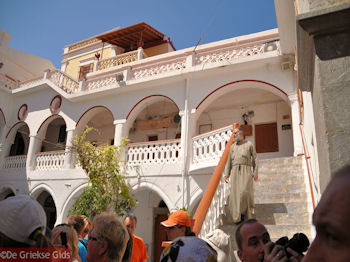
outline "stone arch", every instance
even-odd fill
[[[5,199],[11,194],[16,195],[16,190],[13,186],[9,184],[6,184],[2,186],[0,190],[0,201]]]
[[[169,119],[169,127],[166,128],[172,131],[169,133],[167,132],[165,139],[160,136],[154,140],[159,140],[174,139],[181,130],[179,127],[179,122],[174,122],[173,120],[175,115],[179,114],[179,107],[174,101],[174,100],[167,96],[158,94],[154,94],[143,98],[136,103],[129,112],[126,118],[125,128],[125,134],[130,138],[132,142],[143,142],[146,140],[136,141],[132,140],[133,136],[137,137],[137,135],[130,132],[134,131],[139,132],[139,123],[140,121],[144,123],[148,120],[152,121],[156,119],[150,116],[154,114],[156,118],[165,118]],[[163,127],[160,127],[153,130],[148,129],[144,130],[144,135],[158,134]],[[164,110],[157,110],[160,105],[163,107],[165,107]],[[146,117],[147,111],[149,115],[150,119]],[[176,129],[175,134],[173,129]],[[148,112],[149,110],[152,112]]]
[[[53,229],[57,219],[57,206],[53,190],[47,185],[43,183],[33,188],[31,195],[34,198],[41,204],[46,214],[47,220],[47,227],[51,229]]]
[[[258,156],[262,158],[281,157],[293,156],[293,132],[291,128],[292,124],[292,113],[288,95],[278,87],[270,83],[258,80],[239,80],[220,86],[211,92],[197,105],[194,120],[194,127],[192,131],[192,135],[199,135],[209,131],[213,131],[231,125],[236,121],[241,125],[246,125],[247,131],[246,139],[251,142],[256,146],[257,153],[262,153]],[[197,150],[205,149],[205,147],[199,147]]]
[[[60,213],[60,215],[57,220],[57,223],[64,223],[64,222],[68,216],[68,213],[69,211],[72,207],[75,201],[75,198],[81,195],[86,187],[88,183],[84,183],[80,185],[73,190],[71,192],[66,199],[63,205],[62,206]]]
[[[29,145],[29,137],[30,131],[29,127],[26,122],[22,121],[19,121],[11,127],[6,136],[5,149],[4,148],[5,154],[6,156],[11,155],[27,154],[28,149]],[[24,148],[20,150],[19,151],[19,147]]]
[[[234,81],[223,85],[217,88],[211,92],[204,98],[201,101],[196,107],[196,115],[200,114],[202,111],[214,101],[221,96],[234,90],[252,88],[252,83],[254,86],[254,88],[265,90],[277,95],[287,102],[288,102],[288,95],[282,90],[276,86],[270,83],[258,80],[237,80],[239,81]]]
[[[91,141],[97,139],[102,141],[97,141],[95,142],[103,143],[108,142],[112,143],[114,139],[114,116],[112,112],[108,108],[104,106],[94,106],[85,111],[80,117],[76,124],[75,132],[74,133],[79,135],[84,131],[86,126],[94,127],[96,129],[100,131],[100,135],[98,136],[92,132],[88,134],[87,139]],[[99,121],[95,121],[96,118]],[[103,136],[103,141],[101,140]]]
[[[4,126],[6,123],[6,119],[4,114],[1,108],[0,109],[0,118],[2,122],[3,120]]]
[[[60,150],[65,150],[66,138],[67,134],[66,133],[66,127],[67,127],[65,119],[59,114],[55,114],[48,117],[43,121],[37,131],[37,138],[42,139],[41,146],[37,148],[42,152]]]
[[[195,194],[191,195],[191,199],[190,199],[188,208],[189,212],[193,214],[194,215],[197,208],[203,196],[204,192],[204,191],[199,188],[193,193]]]
[[[149,190],[154,192],[164,201],[167,206],[169,210],[171,210],[175,209],[175,207],[172,202],[169,198],[163,191],[161,188],[154,184],[149,182],[140,182],[142,183],[138,183],[133,186],[132,187],[133,194],[144,190]]]
[[[1,108],[0,109],[0,138],[5,130],[6,124],[6,119],[4,114]]]

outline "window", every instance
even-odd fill
[[[158,139],[158,135],[154,135],[152,136],[148,136],[148,141],[157,141]]]
[[[93,63],[83,66],[80,67],[79,77],[79,81],[84,79],[84,80],[86,79],[86,75],[91,72],[93,71]]]

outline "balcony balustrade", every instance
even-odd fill
[[[5,169],[22,169],[26,167],[26,162],[27,156],[25,155],[17,155],[15,156],[11,156],[5,157],[3,165],[4,170]]]
[[[192,138],[193,142],[192,163],[195,164],[206,162],[217,161],[221,156],[225,148],[226,144],[230,137],[232,133],[232,125],[221,128],[196,136]]]
[[[280,55],[280,43],[278,39],[278,35],[275,34],[270,36],[266,36],[262,38],[252,39],[248,44],[246,39],[241,43],[234,39],[227,40],[212,44],[199,47],[196,51],[182,50],[147,58],[142,49],[137,50],[99,61],[96,66],[96,71],[84,81],[79,82],[59,70],[48,72],[46,78],[54,84],[69,94],[77,93],[94,89],[104,88],[111,85],[114,87],[118,84],[114,75],[122,73],[127,77],[123,81],[138,81],[152,77],[166,77],[170,73],[174,74],[181,73],[185,70],[189,71],[201,70],[239,62],[243,59],[250,59],[254,57],[264,57],[265,54]],[[3,75],[0,75],[0,85],[11,90],[20,87],[31,86],[42,79],[35,79],[20,84],[7,78]]]
[[[70,94],[70,93],[74,93],[78,91],[79,87],[79,83],[75,80],[66,74],[59,70],[56,70],[48,72],[47,77],[47,79],[66,92]]]
[[[64,151],[52,151],[54,152],[49,152],[37,153],[36,156],[36,164],[35,169],[38,170],[51,170],[62,169],[64,165],[64,160],[66,152]]]
[[[168,140],[151,142],[135,143],[129,144],[127,147],[127,166],[138,166],[142,165],[163,164],[167,164],[174,163],[178,162],[179,157],[181,148],[180,139],[174,140]]]
[[[126,150],[127,166],[131,167],[135,166],[161,164],[168,164],[177,163],[180,157],[181,145],[181,139],[176,139],[174,140],[165,140],[148,142],[132,143],[128,144]],[[219,160],[232,133],[232,126],[228,126],[218,129],[196,136],[192,138],[192,165],[201,164],[209,164],[210,166],[214,165]],[[51,152],[45,152],[37,153],[35,157],[35,170],[47,170],[62,169],[64,166],[64,161],[66,152],[62,151],[53,151]],[[5,158],[3,168],[7,169],[14,168],[25,168],[26,164],[26,156],[10,156]],[[71,161],[75,163],[73,154]]]
[[[106,69],[112,67],[124,65],[129,63],[134,62],[147,57],[141,48],[137,50],[118,55],[117,56],[101,60],[97,63],[97,70],[101,70]],[[140,55],[138,54],[141,53]]]

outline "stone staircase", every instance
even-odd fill
[[[259,161],[259,179],[255,185],[255,215],[258,220],[267,227],[272,239],[275,240],[283,236],[292,237],[294,233],[301,232],[305,233],[311,240],[311,220],[312,210],[311,205],[308,201],[309,195],[305,184],[304,171],[302,163],[303,157],[289,157],[287,158],[279,158]]]
[[[310,194],[307,190],[308,188],[305,182],[305,178],[303,166],[303,157],[289,157],[285,158],[280,158],[264,160],[259,160],[259,178],[255,185],[254,191],[255,203],[255,216],[257,220],[266,226],[272,240],[274,241],[283,236],[290,238],[296,233],[302,232],[307,235],[311,243],[312,240],[311,226],[312,204],[308,201]],[[227,233],[231,235],[233,249],[237,249],[235,241],[235,231],[237,226],[230,223],[226,224],[226,218],[222,213],[221,218],[222,224],[218,227],[222,229]],[[240,261],[237,256],[236,254],[236,261]]]

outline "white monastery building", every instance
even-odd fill
[[[235,121],[244,127],[247,137],[254,145],[257,151],[260,165],[259,179],[255,187],[257,217],[266,224],[273,238],[301,231],[312,237],[310,214],[319,197],[317,151],[311,98],[309,92],[298,92],[296,84],[296,73],[294,52],[287,40],[283,42],[278,28],[180,50],[176,50],[168,37],[146,23],[140,23],[124,28],[118,28],[64,47],[61,69],[57,69],[47,60],[9,48],[10,35],[0,30],[0,200],[11,194],[30,194],[42,204],[47,214],[49,227],[64,221],[74,201],[83,191],[87,182],[87,176],[78,165],[69,150],[74,136],[81,134],[86,125],[99,129],[102,135],[91,133],[88,139],[98,144],[108,143],[119,145],[123,136],[131,139],[125,150],[124,165],[127,178],[134,194],[139,203],[133,211],[139,218],[136,233],[144,239],[151,261],[156,261],[164,232],[158,225],[170,211],[181,208],[187,208],[189,214],[194,214],[232,132],[232,125]],[[220,225],[227,189],[221,180],[202,228],[202,235]]]

